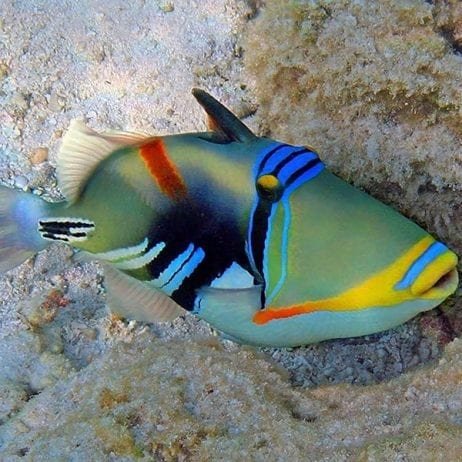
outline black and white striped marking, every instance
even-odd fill
[[[39,220],[38,231],[44,239],[55,241],[60,241],[72,243],[72,242],[85,241],[88,237],[95,229],[95,224],[89,220],[78,218],[59,217],[57,218],[46,218]]]

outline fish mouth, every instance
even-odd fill
[[[438,250],[432,259],[427,259],[420,272],[415,277],[411,283],[409,289],[412,295],[418,298],[431,299],[436,299],[445,298],[457,289],[459,279],[456,266],[458,259],[455,253],[454,253],[439,243],[431,246],[429,250],[434,249]],[[426,254],[430,252],[427,249]]]
[[[421,284],[416,284],[411,287],[411,293],[415,296],[421,298],[429,298],[433,299],[438,298],[444,298],[457,290],[459,279],[456,267],[453,268],[445,272],[441,275],[435,274],[433,278],[433,282],[430,280],[423,285]]]

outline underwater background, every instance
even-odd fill
[[[331,170],[411,218],[462,255],[462,3],[456,0],[359,0],[263,1],[253,0],[133,0],[128,3],[121,0],[1,0],[0,9],[0,176],[3,183],[57,200],[62,196],[56,186],[55,159],[61,138],[71,119],[83,116],[94,129],[124,129],[162,134],[205,130],[203,113],[190,94],[191,87],[203,87],[232,109],[253,131],[292,143],[313,145]],[[171,323],[150,326],[122,322],[106,314],[102,269],[95,264],[73,262],[71,249],[56,244],[0,279],[0,460],[307,460],[460,460],[462,448],[462,290],[440,307],[386,333],[292,349],[253,349],[217,339],[207,325],[188,315]]]

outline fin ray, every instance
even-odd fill
[[[142,281],[136,279],[104,263],[105,277],[105,285],[107,293],[107,300],[111,311],[120,316],[129,319],[133,319],[144,322],[150,322],[171,321],[183,313],[183,309],[171,299],[153,287]]]
[[[75,203],[79,196],[86,182],[99,164],[116,150],[126,146],[134,145],[149,137],[148,136],[136,133],[120,132],[115,132],[98,133],[85,125],[83,121],[79,120],[72,120],[67,132],[63,138],[57,161],[57,173],[60,189],[70,204]]]

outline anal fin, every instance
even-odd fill
[[[124,318],[145,322],[150,322],[171,321],[183,313],[183,309],[166,295],[144,282],[136,279],[116,269],[109,265],[103,265],[105,272],[105,286],[107,293],[107,301],[111,312]]]

